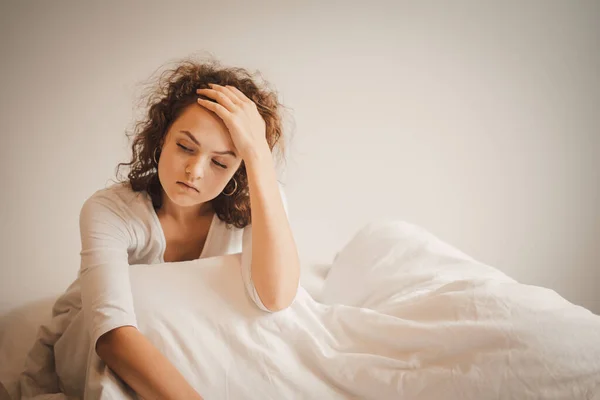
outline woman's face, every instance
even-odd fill
[[[187,207],[202,204],[215,198],[221,193],[240,165],[242,161],[232,141],[228,130],[220,117],[199,105],[193,104],[186,108],[180,116],[174,121],[166,135],[159,160],[158,171],[159,180],[166,194],[172,202],[180,206]],[[184,184],[192,185],[196,189],[191,189]]]

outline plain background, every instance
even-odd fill
[[[263,2],[231,1],[159,2],[2,1],[0,8],[1,71],[0,222],[0,314],[30,302],[62,293],[78,274],[80,249],[78,219],[81,204],[97,190],[112,183],[117,163],[129,160],[130,146],[124,133],[132,127],[139,109],[140,85],[159,68],[186,56],[210,54],[224,63],[257,71],[279,91],[280,99],[287,107],[290,150],[281,175],[288,198],[291,222],[303,263],[331,262],[336,252],[369,220],[398,219],[417,224],[477,259],[500,269],[522,282],[552,288],[569,300],[600,314],[600,161],[600,1],[547,1],[359,2]]]

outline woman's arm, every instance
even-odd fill
[[[257,148],[251,155],[246,156],[244,160],[248,177],[251,206],[252,224],[252,248],[251,277],[257,293],[265,307],[271,311],[281,310],[289,306],[293,301],[297,291],[300,277],[300,262],[295,242],[280,194],[271,152],[265,143],[264,147]]]
[[[200,88],[196,91],[202,96],[198,99],[198,103],[219,116],[227,127],[235,146],[245,163],[249,183],[252,225],[252,237],[251,279],[258,296],[263,304],[268,310],[275,311],[285,308],[291,304],[297,292],[300,274],[300,264],[296,246],[280,195],[271,153],[266,137],[266,123],[258,110],[258,106],[235,86],[210,84],[210,88]],[[213,101],[202,98],[207,97]]]
[[[122,379],[145,399],[179,399],[184,398],[199,399],[200,397],[183,378],[167,358],[162,355],[142,333],[138,331],[129,276],[128,248],[136,246],[135,235],[126,219],[126,205],[121,203],[119,197],[107,191],[100,191],[85,202],[80,212],[81,258],[80,274],[82,305],[86,325],[90,335],[91,344],[100,358]]]
[[[134,326],[125,326],[113,330],[101,336],[97,343],[96,350],[101,359],[124,381],[140,396],[144,399],[203,399],[163,354],[140,332]]]

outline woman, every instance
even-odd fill
[[[258,307],[269,312],[281,310],[292,304],[298,287],[300,271],[298,254],[287,216],[284,197],[279,187],[271,153],[282,140],[282,124],[275,94],[258,86],[247,71],[237,68],[224,68],[215,63],[183,61],[177,67],[162,74],[157,90],[150,98],[147,119],[137,124],[132,159],[129,172],[127,180],[98,191],[85,202],[80,213],[81,249],[81,266],[78,277],[54,306],[52,324],[41,329],[21,380],[22,395],[27,398],[42,393],[41,384],[48,381],[39,375],[41,349],[56,360],[56,373],[61,384],[48,390],[78,397],[91,390],[84,382],[68,384],[69,378],[60,376],[76,366],[61,366],[61,355],[49,353],[49,349],[60,348],[61,336],[78,316],[91,338],[80,351],[99,358],[142,398],[201,398],[163,354],[153,346],[137,328],[129,279],[128,265],[183,261],[206,257],[242,252],[242,277],[249,295]]]

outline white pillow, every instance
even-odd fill
[[[173,320],[191,313],[215,324],[222,320],[243,319],[267,314],[256,306],[248,296],[243,284],[240,271],[240,254],[234,254],[190,261],[147,265],[130,265],[130,274],[136,314],[140,331],[152,334],[152,325],[158,320],[163,318]]]
[[[247,338],[247,333],[241,332],[259,316],[267,319],[273,315],[260,310],[248,296],[242,281],[240,267],[240,253],[181,262],[154,264],[138,264],[130,266],[130,280],[138,328],[174,365],[197,391],[206,398],[222,389],[223,379],[228,378],[224,372],[233,359],[235,352],[238,360],[252,360],[252,354],[240,346]],[[86,377],[86,398],[112,398],[133,399],[135,395],[104,365],[94,353]],[[239,362],[241,371],[245,363]]]

